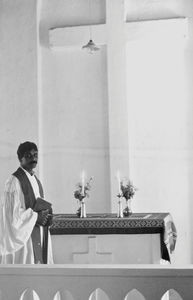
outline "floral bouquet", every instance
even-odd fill
[[[120,182],[120,187],[122,195],[126,200],[126,207],[123,211],[123,215],[126,216],[130,216],[132,214],[131,205],[131,201],[129,201],[134,195],[137,189],[130,180],[125,179]]]
[[[78,183],[77,185],[77,189],[74,192],[74,197],[80,201],[82,201],[85,197],[89,197],[89,193],[87,192],[91,189],[91,185],[90,183],[93,178],[91,177],[87,183],[83,186],[82,183]]]
[[[137,189],[130,180],[121,180],[120,185],[121,190],[122,194],[122,198],[123,197],[127,200],[133,198],[134,195]]]

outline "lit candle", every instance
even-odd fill
[[[85,183],[85,172],[83,169],[81,176],[82,189],[81,192],[82,196],[84,196],[84,191],[85,187],[84,189]]]
[[[118,194],[121,195],[121,184],[120,177],[120,173],[121,172],[117,171],[117,175],[118,187]]]

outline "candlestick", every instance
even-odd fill
[[[86,208],[84,200],[82,200],[81,203],[80,217],[81,218],[86,218]]]
[[[117,171],[117,175],[118,185],[118,194],[121,195],[121,184],[120,177],[120,173],[121,172]]]
[[[83,197],[85,193],[85,171],[84,170],[82,171],[81,180],[82,184],[82,188],[81,193]]]
[[[119,218],[123,218],[123,215],[122,202],[120,197],[118,203],[118,208],[117,217]]]

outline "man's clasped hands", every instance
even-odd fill
[[[52,204],[42,198],[38,197],[36,200],[36,202],[33,208],[34,211],[38,213],[38,217],[36,223],[37,225],[46,226],[50,226],[52,224],[53,214],[52,208]]]

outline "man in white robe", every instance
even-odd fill
[[[3,196],[0,203],[0,263],[5,264],[23,264],[46,263],[53,263],[51,243],[49,231],[48,229],[46,239],[44,241],[44,235],[49,227],[51,215],[52,213],[51,204],[43,199],[43,190],[41,184],[35,175],[33,169],[36,167],[38,159],[38,150],[36,144],[29,142],[24,142],[26,143],[20,144],[17,152],[20,163],[20,166],[17,171],[10,176],[5,185],[4,195]],[[42,257],[46,248],[46,260]]]

